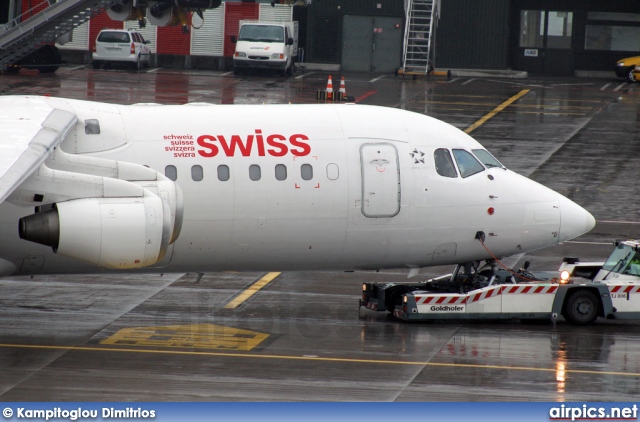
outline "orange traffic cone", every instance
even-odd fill
[[[333,99],[333,95],[332,76],[330,75],[329,74],[326,88],[327,98],[329,100]]]
[[[339,89],[339,92],[343,94],[342,95],[344,98],[346,95],[346,89],[344,76],[342,76]]]
[[[343,75],[340,82],[340,86],[336,96],[334,99],[336,101],[341,101],[345,100],[346,96],[346,90],[344,77]]]

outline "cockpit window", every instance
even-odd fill
[[[485,169],[471,153],[465,150],[459,149],[454,149],[453,154],[458,165],[459,170],[462,177],[465,178],[477,173],[484,171]]]
[[[457,177],[457,173],[455,169],[451,155],[447,149],[439,148],[434,151],[435,166],[438,174],[445,177],[455,178]]]
[[[504,168],[504,166],[487,151],[483,149],[473,149],[472,151],[474,155],[478,158],[485,167],[490,168],[495,167]]]
[[[640,275],[640,256],[638,256],[638,251],[632,246],[623,244],[619,244],[614,250],[603,266],[602,269],[611,272],[625,274]]]

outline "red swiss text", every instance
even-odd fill
[[[214,157],[221,153],[229,157],[237,155],[248,156],[254,155],[263,156],[269,155],[275,157],[282,157],[289,153],[295,156],[306,156],[310,154],[311,148],[307,142],[309,139],[305,134],[293,134],[288,137],[279,134],[263,135],[261,129],[256,129],[254,134],[250,134],[245,137],[238,135],[225,136],[223,135],[202,135],[197,138],[197,144],[202,148],[196,149],[199,155],[207,158]]]

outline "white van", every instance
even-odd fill
[[[283,76],[293,74],[295,59],[298,53],[298,22],[240,21],[239,33],[238,37],[232,37],[232,42],[236,42],[236,48],[233,60],[233,70],[236,75],[245,69],[273,69],[279,71]]]

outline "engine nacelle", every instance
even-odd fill
[[[52,247],[58,254],[77,259],[106,268],[121,269],[131,269],[140,268],[154,264],[163,258],[173,233],[170,213],[161,199],[154,195],[149,194],[139,198],[87,198],[58,203],[53,208],[19,219],[19,232],[20,238]]]
[[[159,26],[163,26],[186,25],[187,20],[186,15],[187,12],[198,11],[220,7],[222,0],[149,0],[147,14],[147,18],[152,25]]]
[[[161,198],[165,207],[164,211],[170,215],[170,227],[171,227],[169,244],[173,244],[179,236],[182,226],[184,211],[183,193],[179,185],[168,179],[163,179],[154,181],[140,181],[132,182],[144,188]]]

